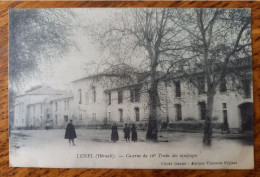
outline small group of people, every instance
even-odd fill
[[[126,142],[130,142],[130,134],[131,132],[131,137],[132,141],[135,141],[133,142],[137,141],[137,133],[135,124],[132,124],[132,125],[131,129],[129,125],[128,127],[128,124],[125,124],[123,131],[124,133],[124,140],[125,138]],[[119,140],[118,132],[116,123],[114,123],[111,129],[112,129],[111,138],[112,141],[115,142]]]
[[[130,142],[130,133],[131,135],[131,140],[135,142],[136,140],[137,142],[137,133],[135,124],[132,124],[132,127],[128,126],[128,124],[125,124],[123,131],[124,133],[124,137],[126,141],[126,142]],[[65,133],[65,139],[67,139],[69,140],[69,144],[75,146],[74,139],[78,137],[77,136],[76,133],[75,128],[72,122],[73,122],[71,119],[70,121],[67,125]],[[114,123],[112,127],[111,140],[114,142],[118,141],[119,139],[117,127],[116,123]]]

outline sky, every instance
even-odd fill
[[[77,45],[77,49],[73,49],[66,55],[62,56],[61,60],[57,62],[44,62],[39,63],[39,69],[35,75],[31,77],[26,78],[21,85],[18,92],[23,92],[29,89],[34,86],[39,85],[45,85],[60,89],[71,89],[70,85],[71,81],[87,76],[89,74],[94,72],[94,67],[88,67],[86,63],[98,63],[102,57],[102,54],[99,49],[97,45],[91,39],[88,35],[85,29],[78,28],[77,26],[86,26],[94,22],[98,23],[108,18],[108,14],[113,13],[114,9],[101,9],[83,8],[79,9],[69,9],[76,14],[73,21],[69,22],[74,25],[76,31],[73,35],[73,39]]]

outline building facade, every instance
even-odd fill
[[[54,128],[60,128],[66,126],[69,120],[74,120],[74,124],[85,126],[110,125],[114,123],[121,125],[126,123],[147,124],[149,119],[149,96],[148,91],[150,86],[149,78],[144,79],[140,82],[131,84],[116,84],[109,79],[115,76],[101,75],[98,80],[96,76],[87,77],[73,81],[73,89],[72,93],[43,88],[27,93],[16,98],[15,102],[14,117],[14,127],[18,128],[27,127],[45,127],[47,122]],[[168,124],[185,121],[194,121],[203,122],[206,118],[207,95],[205,94],[207,89],[204,76],[198,81],[199,87],[194,87],[186,77],[172,77],[159,82],[158,89],[159,105],[157,109],[157,118],[160,125],[164,123]],[[242,87],[238,90],[233,89],[233,85],[229,82],[221,83],[217,89],[214,97],[213,112],[213,117],[212,121],[220,124],[226,122],[230,128],[242,131],[253,130],[253,103],[252,80],[248,79],[241,80]]]
[[[47,125],[53,127],[57,127],[65,125],[65,116],[69,116],[66,118],[72,117],[73,104],[72,103],[73,98],[72,94],[68,94],[66,91],[58,90],[53,89],[49,87],[41,87],[25,93],[15,98],[14,109],[14,117],[13,128],[22,129],[45,128]],[[57,107],[53,106],[57,104]],[[59,111],[57,110],[59,105]],[[71,107],[68,105],[71,104]],[[66,108],[65,104],[66,102]]]

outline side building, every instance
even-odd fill
[[[57,102],[62,99],[59,98],[69,98],[70,101],[72,98],[72,96],[67,96],[67,92],[62,90],[56,90],[49,87],[43,86],[25,93],[16,97],[15,99],[14,108],[14,119],[13,128],[20,129],[45,128],[47,125],[51,126],[55,125],[56,122],[53,108],[52,107],[52,102],[56,100]],[[60,125],[62,124],[60,120]]]

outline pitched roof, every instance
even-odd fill
[[[60,95],[66,93],[66,91],[53,89],[53,88],[45,86],[42,87],[31,91],[25,93],[25,95]]]
[[[23,94],[16,96],[19,97],[29,95],[59,95],[66,94],[67,92],[63,90],[57,90],[47,86],[41,86],[43,87],[39,87],[39,88],[28,91]]]
[[[57,95],[51,98],[50,101],[53,101],[63,99],[72,98],[73,96],[73,94],[71,93],[64,93],[66,94],[58,95]]]

